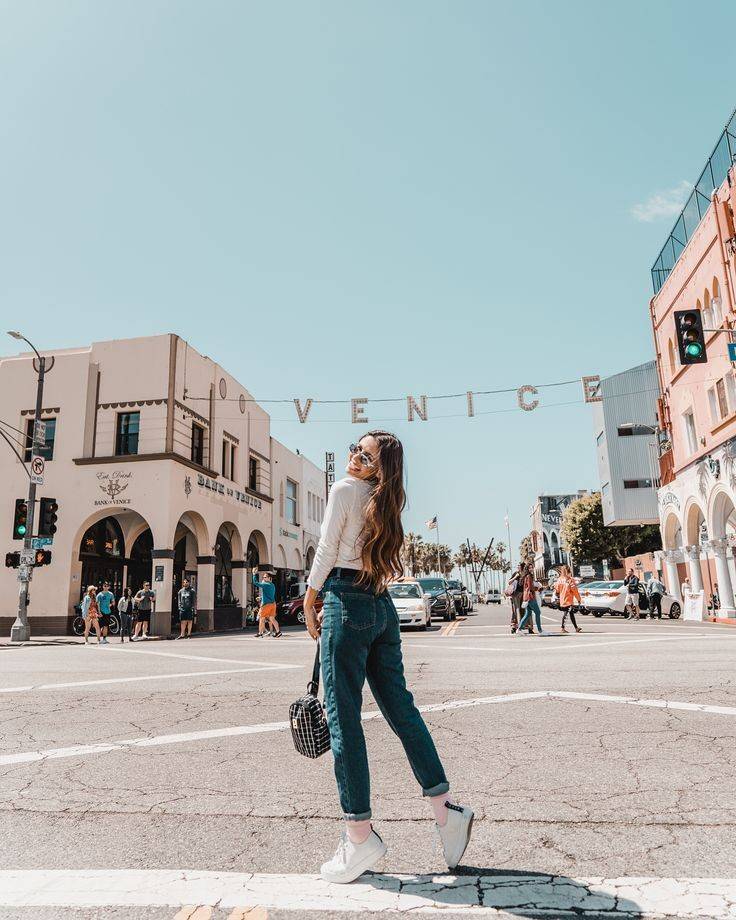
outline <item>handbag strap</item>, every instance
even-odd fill
[[[320,644],[317,640],[315,657],[311,681],[307,684],[307,692],[317,696],[319,689],[320,665]]]

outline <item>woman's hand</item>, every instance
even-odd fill
[[[318,617],[315,607],[317,592],[309,586],[305,596],[304,605],[304,611],[306,628],[310,636],[316,640],[320,637],[322,626],[322,618],[321,613]]]

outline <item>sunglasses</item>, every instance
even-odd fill
[[[374,462],[374,458],[368,453],[363,450],[359,445],[351,444],[349,447],[349,453],[353,456],[357,455],[360,463],[365,467],[371,466]]]

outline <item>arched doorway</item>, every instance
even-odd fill
[[[242,560],[243,553],[241,536],[234,524],[224,522],[219,529],[215,543],[214,624],[215,629],[239,628],[242,624],[241,604],[243,600],[234,589],[233,578],[233,562]]]
[[[93,584],[101,587],[104,582],[108,581],[116,598],[121,595],[124,586],[125,564],[125,545],[121,525],[115,517],[108,516],[91,525],[82,536],[79,551],[79,560],[82,565],[81,579],[79,595],[80,600],[86,590],[87,586]]]
[[[308,575],[311,570],[313,563],[315,555],[315,548],[310,545],[307,549],[305,559],[305,574]]]
[[[147,528],[134,541],[130,551],[130,556],[128,560],[127,584],[134,592],[139,591],[145,581],[151,582],[152,574],[152,561],[153,539],[151,530]]]

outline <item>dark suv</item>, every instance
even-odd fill
[[[435,577],[423,577],[418,579],[423,589],[431,598],[431,615],[434,617],[441,617],[447,621],[455,619],[457,614],[454,600],[450,593],[447,583],[443,578]]]

